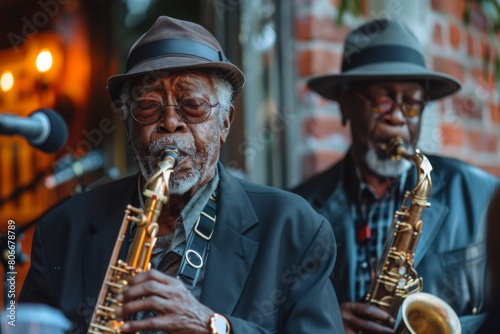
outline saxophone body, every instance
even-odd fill
[[[158,221],[163,205],[169,201],[169,179],[177,162],[178,152],[177,147],[167,147],[162,153],[156,172],[144,186],[143,194],[145,198],[144,209],[136,208],[128,204],[112,254],[88,330],[88,334],[120,334],[123,322],[115,318],[115,310],[122,306],[116,299],[128,282],[136,273],[150,269],[150,260],[152,251],[155,244],[159,227]],[[127,259],[117,259],[131,221],[136,224],[136,230],[128,251]]]
[[[423,226],[421,215],[424,209],[431,205],[427,200],[432,192],[431,165],[427,157],[418,150],[412,155],[408,153],[401,138],[397,137],[388,142],[387,149],[393,159],[407,159],[412,161],[417,169],[417,183],[413,189],[404,194],[403,203],[394,215],[394,219],[385,242],[382,255],[377,264],[375,275],[365,298],[365,302],[374,305],[387,312],[396,319],[398,312],[402,308],[402,320],[396,331],[400,333],[461,333],[458,317],[447,303],[435,296],[421,292],[423,288],[423,278],[419,277],[414,267],[414,255]]]

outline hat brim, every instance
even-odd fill
[[[113,102],[118,101],[122,86],[127,80],[150,74],[152,78],[156,78],[158,72],[171,70],[192,69],[208,69],[215,70],[221,73],[226,80],[233,86],[233,101],[240,94],[245,82],[245,78],[240,69],[231,63],[225,62],[210,62],[204,59],[179,55],[169,57],[160,57],[151,59],[137,65],[125,74],[121,74],[112,76],[108,79],[107,86],[108,94]]]
[[[390,62],[392,63],[378,63],[361,66],[351,70],[336,74],[322,75],[314,77],[308,80],[307,86],[311,89],[327,99],[337,100],[340,92],[345,85],[356,82],[378,80],[414,80],[427,82],[428,85],[426,93],[429,100],[435,100],[453,94],[461,88],[460,82],[451,76],[441,73],[430,71],[420,66],[407,63]]]

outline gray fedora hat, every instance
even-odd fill
[[[125,73],[112,76],[108,79],[107,90],[112,100],[116,102],[122,86],[126,80],[139,76],[160,71],[183,69],[212,69],[223,75],[233,87],[233,100],[240,93],[245,82],[245,78],[241,70],[227,59],[219,43],[211,33],[198,24],[165,16],[160,16],[148,31],[139,38],[132,46],[128,55]]]
[[[349,33],[344,44],[343,56],[341,73],[322,75],[311,78],[307,83],[308,87],[328,99],[336,100],[340,91],[348,84],[354,82],[374,80],[415,80],[422,81],[425,85],[427,97],[432,100],[444,97],[453,93],[460,89],[460,83],[454,78],[445,74],[428,70],[426,66],[422,46],[416,37],[404,23],[394,20],[379,19],[369,21]]]

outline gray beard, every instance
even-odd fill
[[[406,159],[402,158],[399,160],[393,160],[389,158],[380,158],[374,149],[370,149],[365,156],[365,161],[369,170],[380,176],[394,178],[400,176],[412,166],[412,163]]]
[[[149,180],[154,174],[157,168],[157,158],[165,146],[169,144],[166,139],[163,137],[153,142],[149,146],[150,155],[146,159],[142,159],[139,153],[139,144],[133,141],[132,148],[140,169],[141,173],[146,180]],[[170,187],[169,191],[170,195],[182,195],[186,193],[196,185],[198,184],[200,178],[201,172],[197,167],[188,174],[184,173],[184,176],[181,180],[176,173],[172,173],[170,179]],[[181,140],[175,140],[179,150],[182,150],[190,155],[194,153],[194,148]]]

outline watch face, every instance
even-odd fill
[[[227,328],[226,321],[222,317],[218,315],[214,315],[212,318],[212,327],[213,333],[220,334],[226,334],[227,332]]]

